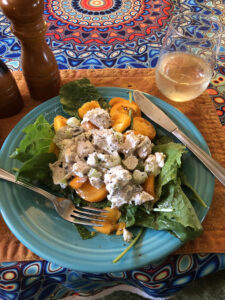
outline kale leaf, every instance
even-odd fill
[[[60,101],[65,112],[72,116],[78,117],[79,118],[78,112],[78,108],[79,108],[86,102],[94,100],[98,101],[101,107],[105,109],[108,105],[107,103],[102,97],[99,93],[97,89],[90,83],[89,79],[85,78],[82,79],[73,81],[63,85],[60,90]]]

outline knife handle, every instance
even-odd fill
[[[225,184],[225,168],[223,167],[210,156],[203,150],[199,147],[179,129],[175,129],[175,130],[171,132],[190,150],[193,152],[193,153],[214,175],[224,186]]]

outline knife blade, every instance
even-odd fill
[[[171,133],[182,143],[200,160],[223,185],[225,185],[225,168],[217,162],[203,150],[192,141],[185,133],[181,131],[175,123],[157,106],[148,99],[142,92],[135,90],[133,93],[134,100],[139,106],[142,112],[153,121],[157,124]]]

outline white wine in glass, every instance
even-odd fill
[[[219,50],[221,40],[222,30],[219,20],[215,17],[197,13],[186,13],[184,14],[180,14],[172,18],[165,37],[163,43],[156,68],[156,84],[160,91],[168,98],[175,101],[180,102],[191,100],[197,97],[205,91],[211,79],[216,62],[216,58]]]
[[[172,100],[179,102],[190,100],[197,97],[205,91],[210,81],[212,74],[212,69],[210,64],[203,59],[193,54],[181,52],[172,52],[163,55],[157,67],[156,72],[156,82],[159,89],[166,97]]]

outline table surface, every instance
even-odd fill
[[[45,6],[44,17],[48,26],[46,34],[46,39],[54,54],[60,69],[91,69],[114,68],[142,68],[155,67],[161,44],[171,16],[179,12],[192,11],[207,13],[214,13],[224,20],[223,7],[225,1],[203,1],[199,0],[177,1],[135,1],[102,1],[107,6],[99,9],[93,2],[87,13],[88,1],[55,1],[45,0]],[[142,269],[118,274],[84,274],[58,266],[46,261],[10,262],[0,264],[0,298],[5,299],[10,295],[12,299],[28,299],[32,294],[35,299],[50,299],[50,295],[54,294],[56,299],[75,293],[88,295],[99,291],[107,287],[114,286],[122,282],[137,287],[148,295],[157,296],[168,296],[179,290],[189,282],[221,269],[225,269],[225,254],[195,254],[193,255],[174,255],[169,257],[164,261],[153,265],[149,265]],[[20,70],[21,47],[17,40],[11,33],[9,22],[0,11],[1,24],[0,33],[0,52],[3,59],[12,70]],[[225,130],[224,66],[224,39],[223,39],[217,65],[209,87],[208,92],[216,108],[222,126]],[[95,14],[101,10],[103,14]]]

